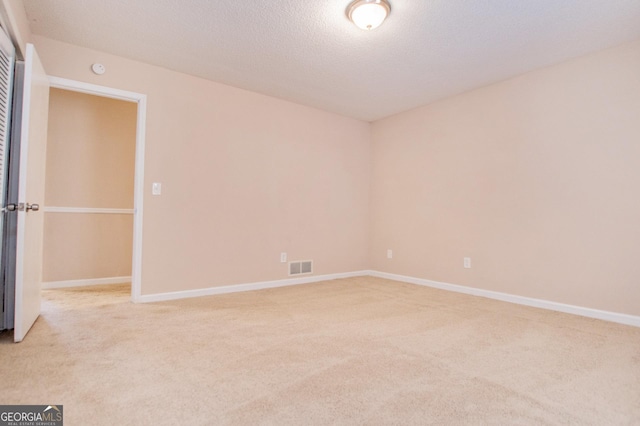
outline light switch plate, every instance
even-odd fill
[[[154,182],[152,185],[152,195],[161,195],[162,189],[162,184],[157,182]]]

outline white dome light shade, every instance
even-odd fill
[[[371,30],[376,28],[382,24],[390,12],[390,5],[387,0],[357,0],[350,4],[347,10],[347,14],[350,20],[358,27],[365,30]]]

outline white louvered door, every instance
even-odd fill
[[[8,264],[12,262],[6,256],[12,250],[6,251],[5,246],[9,247],[9,237],[5,229],[8,225],[9,214],[5,207],[8,202],[9,151],[10,147],[10,122],[12,114],[11,107],[15,58],[15,48],[7,35],[0,28],[0,209],[0,294],[0,330],[13,328],[14,318],[14,286],[13,275],[9,274]]]
[[[12,89],[15,58],[15,50],[10,40],[1,29],[0,32],[0,191],[2,211],[0,215],[0,236],[4,233],[5,212],[4,206],[6,206],[8,170],[8,155],[10,139],[9,130],[10,126],[11,110]],[[2,258],[2,254],[3,245],[0,243],[0,258]]]

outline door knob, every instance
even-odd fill
[[[17,211],[39,211],[40,207],[39,204],[19,203],[17,204],[7,204],[7,206],[1,211],[6,211],[10,212]]]

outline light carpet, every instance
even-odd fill
[[[42,314],[23,343],[11,343],[11,332],[0,333],[0,404],[64,404],[65,425],[175,425],[254,424],[277,425],[578,424],[583,425],[640,424],[640,328],[370,277],[359,277],[312,284],[159,303],[135,305],[129,302],[130,287],[121,285],[43,291]]]

